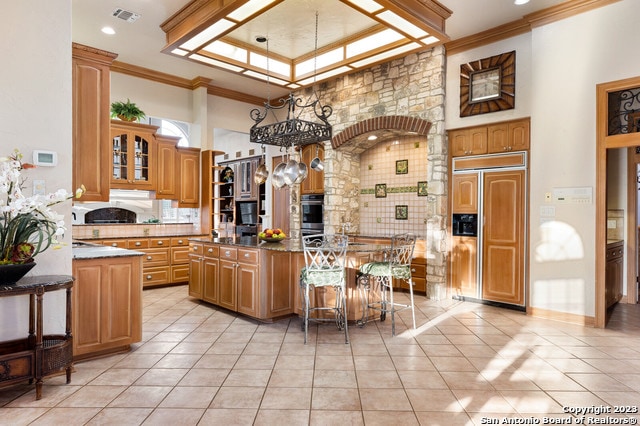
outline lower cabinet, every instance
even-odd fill
[[[622,292],[624,268],[624,250],[623,241],[612,243],[607,245],[606,256],[606,270],[605,293],[605,303],[607,308],[619,301],[622,296]]]
[[[289,266],[291,253],[267,250],[245,248],[195,242],[190,242],[189,295],[232,311],[263,320],[267,320],[293,313],[294,301],[292,290],[292,275]]]
[[[127,256],[110,258],[105,262],[105,258],[73,260],[73,275],[76,279],[73,292],[73,358],[80,359],[122,350],[142,339],[142,311],[141,256]]]
[[[478,288],[477,261],[477,237],[466,237],[454,236],[453,239],[451,255],[451,274],[452,290],[455,296],[477,298]]]

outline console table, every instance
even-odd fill
[[[60,275],[26,276],[13,285],[0,285],[0,297],[10,297],[24,295],[29,295],[29,325],[28,336],[22,339],[0,342],[0,387],[26,380],[32,383],[35,378],[36,388],[36,400],[41,399],[43,378],[56,372],[66,370],[66,383],[70,383],[73,355],[71,326],[72,322],[71,301],[71,294],[74,278],[70,276]],[[43,335],[43,297],[44,293],[66,289],[66,327],[64,335]]]

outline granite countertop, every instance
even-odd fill
[[[94,244],[82,243],[76,243],[78,242],[72,244],[72,255],[74,260],[105,258],[131,256],[141,256],[145,253],[138,251]]]
[[[198,238],[190,238],[189,241],[218,244],[250,248],[257,248],[276,251],[303,252],[303,247],[301,240],[297,239],[286,239],[280,242],[273,243],[260,241],[257,237],[233,237],[219,238],[202,237]],[[389,248],[389,245],[383,244],[372,244],[349,242],[347,252],[376,252],[383,251]]]

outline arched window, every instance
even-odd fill
[[[182,122],[175,120],[164,119],[151,117],[149,121],[151,124],[159,127],[158,133],[165,135],[176,136],[181,138],[179,142],[178,141],[178,146],[185,147],[189,146],[190,127],[189,123]]]

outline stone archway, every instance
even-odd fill
[[[375,141],[367,141],[367,136],[372,132],[378,133],[383,132],[383,139],[387,136],[392,137],[400,134],[404,135],[411,134],[427,136],[432,124],[428,121],[417,117],[402,116],[395,115],[391,116],[381,116],[363,120],[348,127],[332,138],[331,143],[333,149],[344,149],[348,146],[353,148],[348,150],[355,153],[359,153],[378,143],[380,138]]]

